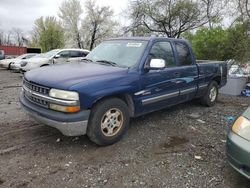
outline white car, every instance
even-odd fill
[[[10,69],[10,64],[14,62],[18,62],[24,60],[24,59],[28,59],[34,56],[35,55],[37,54],[28,53],[26,54],[24,54],[19,56],[15,58],[8,59],[4,59],[0,61],[0,67]]]
[[[9,69],[15,72],[20,72],[21,64],[21,63],[24,59],[15,59],[15,60],[10,62]],[[28,59],[33,58],[40,55],[41,54],[31,53],[26,55],[28,56],[25,58],[26,59]]]
[[[48,52],[27,60],[21,62],[21,67],[20,71],[23,72],[24,72],[41,67],[50,65],[55,64],[59,64],[72,62],[79,61],[89,53],[89,51],[88,50],[80,49],[56,49]]]

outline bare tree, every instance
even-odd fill
[[[86,9],[86,15],[82,23],[83,34],[84,32],[85,34],[85,39],[87,42],[90,50],[92,50],[96,43],[108,37],[113,36],[115,28],[115,26],[118,24],[112,20],[113,15],[113,11],[107,6],[99,7],[94,0],[88,0],[85,5]]]
[[[240,12],[241,15],[240,16],[242,20],[243,21],[247,19],[250,19],[250,1],[248,0],[239,0],[237,1],[238,3],[238,7],[237,7]]]
[[[3,45],[4,43],[4,36],[5,36],[3,31],[0,31],[0,45]]]
[[[224,0],[198,0],[197,2],[199,3],[200,9],[201,10],[205,12],[206,14],[207,19],[210,30],[211,29],[213,28],[214,23],[216,23],[220,22],[221,18],[223,14],[223,11],[226,6],[228,1]]]
[[[13,44],[12,40],[13,36],[12,38],[13,34],[13,32],[11,31],[7,31],[9,32],[5,35],[4,44],[7,45],[12,45]]]
[[[71,39],[69,38],[73,38],[73,42],[75,43],[77,47],[82,48],[83,48],[83,43],[80,32],[80,22],[81,18],[80,18],[83,12],[81,5],[79,0],[64,0],[59,8],[59,12],[58,15],[61,19],[66,33],[66,38]]]
[[[174,0],[176,1],[170,0],[131,0],[132,10],[131,17],[136,20],[132,25],[133,27],[143,26],[147,28],[150,32],[165,35],[169,37],[179,38],[182,33],[186,31],[194,29],[203,25],[207,23],[206,16],[203,12],[199,10],[199,6],[197,2],[190,0]]]
[[[12,29],[13,33],[14,43],[19,46],[23,46],[23,31],[19,28],[14,28]]]

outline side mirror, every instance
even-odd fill
[[[166,63],[165,60],[161,59],[151,59],[150,64],[149,62],[149,67],[146,68],[150,69],[162,69],[166,67]]]
[[[60,58],[60,55],[58,54],[57,53],[54,57],[54,59],[56,59]]]

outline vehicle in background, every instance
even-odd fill
[[[20,72],[21,64],[21,63],[24,59],[13,59],[10,63],[9,69],[13,71],[14,72]],[[26,54],[26,58],[25,59],[29,59],[37,56],[39,54],[33,53],[28,53],[30,54]]]
[[[55,64],[61,64],[66,63],[75,62],[79,61],[89,53],[89,51],[88,50],[80,49],[55,49],[36,57],[25,61],[21,62],[21,72],[24,72],[41,67],[50,65]]]
[[[130,118],[139,116],[197,98],[206,106],[213,106],[216,102],[218,95],[218,89],[226,84],[227,80],[227,62],[212,61],[205,63],[197,64],[193,53],[191,47],[187,41],[179,39],[174,39],[159,37],[146,38],[142,37],[135,38],[125,38],[111,39],[104,42],[99,45],[92,51],[81,62],[45,67],[25,73],[23,80],[23,90],[20,96],[21,105],[30,116],[45,124],[56,128],[61,131],[64,135],[71,136],[77,136],[87,134],[92,141],[99,145],[107,145],[112,144],[120,140],[125,133],[129,125]]]
[[[232,127],[228,133],[227,137],[226,152],[229,163],[234,169],[249,179],[250,179],[250,106],[234,123]]]
[[[22,55],[21,55],[15,58],[6,59],[0,60],[0,67],[10,69],[10,64],[14,62],[19,62],[23,60],[27,59],[37,54],[32,55],[34,54],[24,54]]]
[[[41,49],[39,48],[32,48],[20,46],[12,46],[4,45],[0,45],[0,50],[3,50],[5,54],[5,57],[14,58],[23,54],[32,53],[41,53]]]
[[[0,50],[0,60],[5,59],[5,55],[4,50]]]

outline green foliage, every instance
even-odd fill
[[[246,22],[242,23],[238,23],[233,27],[228,29],[228,42],[227,49],[230,57],[237,60],[237,61],[242,63],[246,62],[250,60],[250,24],[249,22]]]
[[[224,29],[220,27],[214,28],[215,29],[210,29],[206,27],[200,28],[202,29],[197,30],[195,34],[189,32],[184,34],[183,37],[189,40],[192,44],[193,49],[196,55],[197,59],[210,59],[223,60],[234,59],[240,62],[244,62],[249,61],[250,57],[250,34],[249,23],[237,23],[237,24],[228,29]]]
[[[45,18],[41,17],[35,21],[35,26],[33,30],[33,44],[38,44],[41,48],[44,53],[53,49],[60,48],[64,47],[64,31],[60,23],[60,22],[57,21],[55,17],[47,17]]]
[[[227,31],[219,27],[214,29],[210,29],[205,27],[200,29],[193,35],[189,33],[184,36],[186,38],[192,43],[193,51],[194,49],[197,58],[200,59],[210,59],[223,60],[227,59],[226,53],[225,53],[227,42]]]

